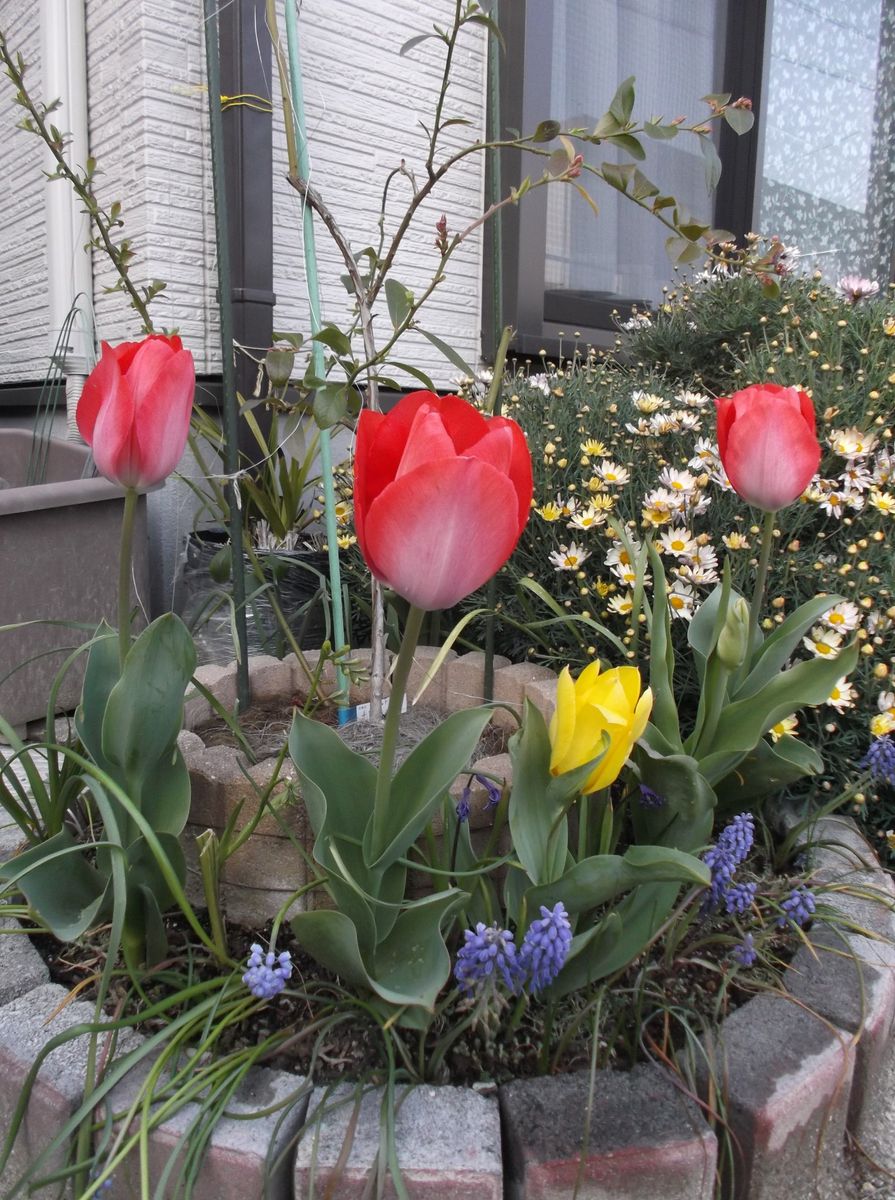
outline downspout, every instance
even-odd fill
[[[92,301],[93,289],[89,218],[80,210],[73,190],[56,180],[47,180],[45,187],[46,242],[49,316],[48,343],[50,357],[55,353],[58,337],[75,302],[79,310],[56,364],[65,376],[68,438],[79,439],[74,417],[78,399],[95,359]],[[70,164],[81,171],[86,167],[88,152],[87,74],[85,0],[40,0],[42,91],[47,103],[58,98],[62,107],[52,121],[68,136],[65,153]],[[46,150],[47,171],[53,171],[53,160]]]

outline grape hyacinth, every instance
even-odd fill
[[[461,824],[469,819],[470,811],[470,804],[471,788],[468,783],[463,789],[459,800],[456,806],[456,813],[457,819]]]
[[[731,914],[743,914],[749,909],[754,901],[757,889],[757,883],[751,882],[730,885],[723,896],[726,913]]]
[[[875,781],[887,784],[891,787],[895,787],[895,743],[889,735],[885,735],[872,740],[866,754],[858,764],[859,768],[868,770]]]
[[[519,964],[526,977],[532,994],[536,994],[552,983],[565,963],[572,940],[571,926],[564,905],[560,900],[552,910],[544,906],[540,907],[541,918],[532,923],[524,938],[519,954]]]
[[[645,784],[640,784],[639,789],[640,794],[639,799],[639,803],[642,808],[649,809],[657,809],[662,807],[667,803],[666,798]]]
[[[291,977],[293,967],[289,950],[276,955],[272,950],[265,954],[260,944],[252,944],[246,971],[242,978],[252,994],[261,999],[271,999],[284,989],[287,980]]]
[[[710,867],[712,876],[709,892],[703,905],[703,911],[705,912],[719,905],[731,883],[737,867],[744,861],[752,847],[754,839],[754,821],[751,813],[741,813],[727,825],[718,837],[716,844],[708,849],[703,856],[703,861]]]
[[[485,788],[487,795],[484,811],[487,811],[498,806],[502,795],[502,787],[495,782],[481,775],[476,774],[475,780]]]
[[[784,913],[777,920],[778,927],[784,927],[790,923],[801,926],[807,923],[816,911],[816,901],[813,892],[802,885],[792,890],[787,899],[783,901],[781,907]]]
[[[511,931],[499,929],[496,925],[487,926],[479,921],[474,930],[466,930],[464,934],[465,943],[458,952],[454,970],[454,977],[461,990],[469,994],[482,990],[490,983],[495,985],[501,978],[511,995],[517,991],[520,980],[520,973],[514,937]]]
[[[740,965],[744,967],[749,967],[753,965],[757,958],[757,951],[754,945],[753,934],[747,933],[744,937],[741,943],[735,946],[731,952],[733,959]]]

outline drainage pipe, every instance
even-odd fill
[[[79,439],[74,416],[84,382],[95,361],[92,304],[93,288],[89,220],[72,189],[59,180],[47,180],[45,189],[46,240],[49,314],[48,345],[51,359],[57,350],[57,341],[77,298],[78,314],[60,348],[54,364],[66,375],[67,437]],[[46,103],[58,98],[62,105],[51,120],[67,135],[66,156],[73,169],[84,171],[88,156],[87,71],[85,8],[84,0],[40,0],[42,92]],[[48,172],[55,166],[49,149],[45,150]]]

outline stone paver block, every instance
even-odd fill
[[[220,746],[204,747],[197,753],[191,748],[186,760],[191,778],[191,822],[222,831],[241,802],[235,826],[240,830],[254,818],[261,802],[259,792],[264,793],[270,785],[276,766],[276,759],[271,757],[249,767],[240,752],[234,747]],[[272,836],[280,834],[284,826],[299,836],[304,836],[306,825],[305,810],[299,799],[297,773],[291,761],[287,757],[280,766],[278,780],[270,796],[269,803],[277,812],[265,812],[255,829],[257,833]]]
[[[488,796],[487,788],[474,777],[470,782],[470,807],[469,824],[471,829],[491,828],[493,823],[494,810],[486,807]],[[489,778],[493,776],[497,781],[502,780],[507,784],[512,783],[512,764],[508,753],[497,754],[476,760],[472,768],[472,772],[480,772]],[[449,794],[452,802],[457,803],[467,783],[468,775],[464,772],[452,783]],[[437,834],[441,834],[441,814],[439,810],[433,820],[433,831]]]
[[[67,1003],[68,991],[61,985],[45,983],[0,1008],[0,1130],[7,1133],[29,1069],[48,1040],[80,1023],[93,1021],[93,1006],[83,1001]],[[58,1134],[81,1100],[87,1061],[88,1037],[83,1035],[62,1044],[49,1055],[40,1069],[8,1164],[0,1179],[0,1192],[5,1194],[24,1171]],[[54,1155],[40,1171],[44,1175],[63,1165],[66,1155],[63,1151]],[[58,1184],[52,1184],[31,1194],[48,1199],[58,1195]]]
[[[310,682],[306,673],[295,654],[289,654],[282,661],[290,666],[292,677],[292,686],[293,692],[301,697],[307,697],[310,687]],[[321,670],[318,685],[318,690],[322,696],[330,696],[337,689],[337,680],[335,668],[331,660],[326,660]],[[313,678],[317,671],[321,656],[320,649],[302,651],[304,661]]]
[[[868,886],[888,899],[895,898],[895,883],[887,872],[880,871],[876,853],[849,818],[829,816],[818,820],[807,833],[811,864],[818,876],[826,881],[833,880],[856,887]]]
[[[408,703],[414,703],[426,673],[440,652],[440,647],[417,646],[408,679],[407,690]],[[446,702],[447,667],[457,656],[455,651],[449,650],[444,661],[418,702],[426,707],[444,710]]]
[[[866,963],[851,950],[845,933],[818,923],[809,934],[811,948],[802,946],[794,957],[784,978],[788,991],[811,1010],[850,1034],[856,1035],[856,1058],[848,1123],[849,1128],[861,1141],[861,1130],[879,1106],[888,1103],[888,1082],[895,1058],[892,1036],[895,1019],[895,973],[891,970],[878,970]]]
[[[291,664],[270,655],[257,655],[249,658],[249,678],[251,703],[264,704],[281,700],[286,712],[293,693]]]
[[[447,664],[445,687],[445,711],[452,712],[476,706],[484,703],[484,688],[485,654],[481,651],[472,651],[457,657]],[[509,659],[495,654],[493,661],[495,672],[510,665]]]
[[[0,1005],[5,1005],[35,988],[49,981],[49,972],[45,963],[18,921],[13,918],[0,918]]]
[[[530,700],[540,711],[548,725],[556,706],[556,682],[553,678],[549,680],[545,679],[535,680],[526,684],[524,690],[526,699]]]
[[[304,1079],[289,1073],[254,1067],[227,1106],[230,1116],[219,1119],[211,1136],[193,1193],[194,1200],[245,1200],[263,1196],[273,1200],[288,1200],[291,1196],[292,1158],[290,1143],[304,1120],[307,1104]],[[179,1166],[191,1136],[191,1126],[200,1112],[198,1105],[190,1103],[171,1115],[148,1135],[149,1182],[154,1189],[173,1154]],[[148,1068],[141,1064],[109,1093],[108,1105],[122,1119],[138,1094]],[[138,1154],[135,1150],[115,1173],[113,1196],[136,1200],[140,1197]],[[284,1108],[252,1121],[242,1117],[285,1101]],[[169,1179],[177,1179],[177,1166]],[[273,1153],[267,1161],[273,1138]]]
[[[578,1200],[712,1200],[718,1144],[693,1101],[687,1100],[664,1071],[652,1066],[638,1066],[629,1072],[601,1071],[597,1073],[589,1125],[586,1117],[591,1081],[589,1072],[511,1082],[499,1089],[506,1151],[505,1170],[509,1178],[509,1195],[516,1200],[569,1200],[579,1179]]]
[[[260,928],[273,918],[292,893],[307,882],[308,874],[304,859],[288,838],[254,834],[236,851],[228,857],[222,868],[221,885],[221,900],[227,918],[250,927]],[[187,893],[192,902],[204,903],[201,877],[199,872],[195,839],[206,826],[187,825],[181,840],[187,857],[188,880]],[[287,910],[290,915],[304,909],[308,901],[301,897]]]
[[[183,724],[185,731],[193,730],[210,721],[215,714],[210,702],[193,687],[188,685],[184,706]]]
[[[494,700],[503,702],[513,707],[522,718],[526,686],[531,683],[538,682],[552,683],[555,692],[555,673],[547,666],[534,663],[519,663],[501,667],[495,671],[494,686]],[[495,715],[495,722],[508,728],[517,728],[516,722],[509,713],[499,710]]]
[[[406,1091],[395,1116],[396,1154],[410,1200],[502,1200],[503,1194],[499,1111],[496,1098],[484,1096],[469,1088],[423,1086]],[[355,1089],[342,1084],[328,1093],[320,1088],[312,1093],[305,1130],[298,1146],[295,1175],[295,1200],[331,1195],[339,1200],[361,1200],[380,1145],[382,1089],[367,1090],[360,1103],[349,1151],[339,1171],[350,1120],[355,1116]],[[383,1192],[387,1200],[394,1200],[395,1191],[390,1177]]]
[[[236,664],[234,662],[224,666],[213,664],[209,664],[198,667],[193,676],[208,689],[225,709],[233,710],[236,704]]]
[[[734,1177],[728,1193],[736,1200],[779,1200],[812,1196],[820,1189],[841,1178],[843,1148],[855,1058],[853,1041],[791,999],[779,996],[758,995],[726,1019],[717,1037],[706,1046],[716,1085],[724,1099],[724,1115],[733,1138]],[[710,1098],[706,1065],[700,1065],[700,1091],[706,1099]]]

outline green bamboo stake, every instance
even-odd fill
[[[231,548],[231,574],[237,644],[237,694],[239,711],[243,713],[249,704],[250,694],[248,669],[242,515],[236,478],[239,469],[238,452],[238,417],[233,356],[233,333],[227,204],[225,192],[218,25],[216,0],[205,0],[206,52],[218,269],[222,364],[223,419],[224,441],[222,452],[224,470],[227,476],[225,491],[228,508],[228,526]]]
[[[320,451],[325,503],[325,524],[328,549],[332,607],[334,645],[338,650],[345,645],[344,618],[338,545],[330,435],[328,428],[320,431]],[[299,176],[307,181],[310,173],[300,60],[298,25],[295,4],[288,0],[285,6],[288,57],[293,116],[296,137]],[[322,327],[320,293],[313,213],[306,200],[303,204],[303,245],[312,335],[318,333]],[[312,343],[312,370],[319,379],[324,374],[323,347],[318,340]],[[337,677],[340,692],[347,686],[342,666],[337,663]],[[344,710],[340,708],[340,724],[344,719]]]

